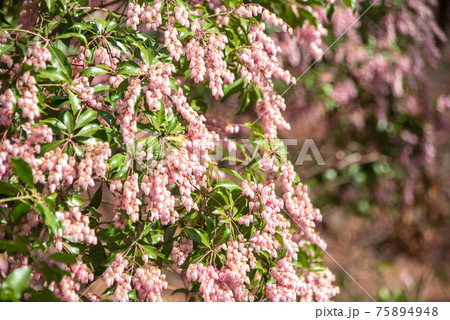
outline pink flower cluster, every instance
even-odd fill
[[[310,272],[304,276],[304,281],[306,288],[305,293],[302,297],[301,301],[309,302],[313,301],[320,302],[326,302],[330,300],[330,298],[340,293],[339,287],[332,285],[335,280],[335,276],[326,268],[323,272]]]
[[[245,284],[249,284],[250,280],[246,274],[250,271],[250,267],[254,268],[256,265],[256,260],[252,253],[252,249],[245,245],[245,240],[241,235],[238,242],[231,240],[226,244],[217,247],[217,251],[226,250],[226,259],[220,271],[212,265],[204,266],[202,263],[189,265],[186,274],[188,281],[198,281],[200,284],[200,290],[205,301],[253,301],[254,298],[247,289]]]
[[[162,24],[162,17],[160,12],[162,7],[162,0],[155,0],[151,6],[145,5],[140,6],[139,4],[131,2],[128,8],[127,15],[128,19],[126,23],[127,28],[131,26],[135,31],[141,21],[146,23],[145,27],[147,31],[151,29],[156,31],[158,27]]]
[[[116,210],[121,210],[125,211],[126,215],[130,216],[132,221],[135,222],[139,220],[139,209],[142,203],[142,202],[137,196],[140,190],[139,185],[139,178],[137,173],[131,174],[133,175],[128,176],[124,184],[119,180],[112,181],[110,184],[110,191],[115,194],[114,203],[115,213],[114,220],[116,223],[116,227],[122,228],[126,225],[122,224],[122,220],[120,213]]]
[[[165,97],[171,95],[172,90],[170,87],[170,79],[171,75],[175,72],[175,68],[173,64],[165,64],[158,62],[150,67],[142,66],[148,80],[148,84],[144,85],[143,90],[145,94],[147,103],[150,111],[153,110],[160,110],[160,105],[158,100],[165,100]],[[172,111],[169,106],[168,111],[170,112]]]
[[[104,98],[102,96],[94,94],[94,88],[90,86],[89,82],[89,78],[87,76],[83,76],[78,78],[74,79],[73,84],[75,85],[70,88],[76,93],[77,93],[82,102],[86,103],[89,107],[94,108],[99,110],[106,109],[106,105],[103,102]],[[113,109],[107,111],[114,111]]]
[[[58,188],[70,185],[71,186],[77,175],[76,170],[76,165],[77,163],[75,157],[70,157],[60,148],[45,153],[43,157],[35,159],[33,163],[31,163],[33,169],[34,178],[34,182],[44,184],[44,193],[54,193]],[[45,173],[49,172],[46,180]]]
[[[244,17],[255,17],[260,14],[262,19],[268,23],[274,26],[281,26],[283,31],[292,34],[292,28],[287,24],[280,18],[273,13],[259,5],[255,4],[246,4],[237,8],[235,12],[240,15]]]
[[[0,146],[0,179],[6,180],[12,173],[12,166],[10,161],[12,157],[20,157],[30,164],[35,174],[36,170],[36,165],[41,161],[35,158],[35,154],[40,153],[41,149],[40,143],[48,142],[52,142],[53,136],[53,132],[47,125],[37,126],[33,126],[29,123],[24,123],[23,128],[27,135],[27,139],[23,142],[13,137],[11,140],[4,140]]]
[[[45,47],[41,48],[39,44],[37,43],[33,43],[28,49],[24,63],[35,67],[34,70],[36,73],[40,69],[46,69],[46,63],[50,61],[51,59],[51,55],[47,48]]]
[[[17,104],[22,110],[22,116],[28,118],[32,122],[40,117],[40,114],[38,106],[38,102],[39,102],[37,94],[39,90],[36,86],[36,81],[29,71],[27,71],[21,76],[17,82],[17,84],[21,91],[23,95],[17,100]]]
[[[265,293],[268,299],[273,302],[295,302],[299,296],[303,296],[306,291],[306,286],[304,282],[299,278],[294,269],[292,265],[288,259],[282,259],[277,262],[278,268],[271,268],[270,273],[271,271],[272,276],[276,279],[276,283],[267,284]]]
[[[116,122],[116,124],[120,126],[123,138],[124,144],[132,143],[135,137],[137,130],[137,116],[136,112],[135,107],[137,100],[141,93],[142,88],[138,80],[132,79],[134,80],[129,80],[129,85],[126,92],[123,100],[119,99],[117,103],[116,111],[118,115]]]
[[[172,268],[172,270],[180,275],[181,275],[183,270],[182,271],[181,267],[184,263],[189,253],[193,252],[193,241],[185,238],[181,238],[180,242],[176,241],[174,241],[173,246],[171,253],[173,263]]]
[[[221,96],[223,96],[223,91],[222,86],[224,82],[233,83],[234,79],[234,75],[229,69],[228,71],[227,65],[224,60],[224,55],[223,51],[228,40],[225,35],[215,35],[211,34],[209,38],[207,49],[207,72],[209,76],[209,86],[211,90],[212,95],[217,99]]]
[[[281,169],[282,174],[281,179],[283,186],[283,191],[284,193],[283,198],[286,209],[289,214],[299,226],[301,230],[298,231],[304,234],[311,242],[316,244],[320,247],[324,249],[326,248],[326,243],[315,233],[314,229],[315,225],[314,220],[321,221],[322,217],[319,210],[314,208],[307,193],[307,186],[299,183],[294,186],[295,174],[296,176],[292,163],[286,162]]]
[[[168,25],[167,23],[167,29],[164,33],[165,43],[164,43],[167,48],[169,52],[171,57],[178,61],[183,53],[183,48],[182,44],[179,40],[179,35],[177,30],[174,26],[174,25],[169,23]]]
[[[271,78],[274,77],[284,80],[288,84],[295,84],[295,79],[285,70],[278,66],[275,55],[268,55],[266,46],[273,48],[272,44],[268,45],[258,41],[253,43],[251,48],[244,48],[239,60],[244,64],[240,72],[242,78],[245,78],[247,82],[254,81],[263,93],[263,97],[262,101],[258,103],[255,110],[259,118],[261,118],[266,138],[271,139],[275,138],[277,134],[277,129],[290,129],[290,126],[282,116],[280,110],[285,110],[286,105],[283,97],[275,92]],[[262,31],[258,29],[255,29],[255,37]],[[270,49],[276,51],[278,49]],[[249,32],[249,37],[252,35]]]
[[[333,90],[331,97],[337,102],[343,105],[347,104],[352,100],[357,97],[358,93],[358,91],[353,80],[349,79],[346,79],[334,85]]]
[[[111,155],[111,150],[109,146],[108,142],[99,142],[96,145],[92,144],[88,145],[83,158],[78,165],[78,171],[77,175],[78,179],[74,182],[74,188],[77,189],[80,187],[86,191],[90,187],[96,186],[93,177],[104,178],[107,170],[107,161]]]
[[[87,284],[88,282],[92,282],[94,278],[94,275],[87,265],[77,261],[77,263],[70,265],[70,269],[72,277],[73,278],[80,281],[83,284]]]
[[[186,57],[186,59],[190,61],[189,67],[191,71],[190,77],[197,83],[204,81],[204,77],[206,73],[206,66],[204,58],[205,58],[205,52],[204,48],[200,44],[196,38],[192,38],[185,47],[184,50]]]
[[[95,64],[97,65],[101,64],[113,69],[116,69],[117,65],[119,62],[118,57],[120,57],[120,51],[116,48],[112,48],[111,51],[111,56],[109,53],[107,49],[102,47],[98,47],[94,52],[94,56]]]
[[[224,282],[220,281],[219,272],[216,268],[211,265],[205,266],[201,263],[197,264],[193,264],[189,265],[186,274],[188,281],[195,281],[197,280],[200,284],[200,290],[205,302],[219,302],[234,301],[233,294],[229,288]]]
[[[116,282],[116,289],[113,294],[116,302],[129,302],[128,292],[132,290],[131,283],[132,278],[131,275],[125,272],[129,264],[129,260],[120,253],[118,253],[115,258],[115,259],[111,265],[103,275],[103,279],[105,282],[107,287],[112,287]]]
[[[70,237],[72,242],[76,242],[79,241],[94,245],[97,244],[97,238],[94,230],[89,228],[89,217],[82,214],[79,207],[70,207],[69,211],[58,211],[55,213],[58,220],[62,221],[64,226],[64,237]],[[62,233],[56,240],[55,246],[58,251],[62,251],[63,247],[62,238]]]
[[[54,281],[48,285],[48,289],[54,293],[58,297],[63,301],[68,302],[79,302],[80,298],[77,292],[80,289],[80,285],[74,281],[75,280],[68,276],[64,276],[61,281],[57,285]]]
[[[165,274],[161,274],[161,270],[157,267],[152,266],[147,268],[143,268],[143,267],[136,269],[136,273],[133,279],[133,285],[136,290],[138,297],[140,301],[155,302],[162,302],[161,294],[162,290],[167,288],[168,283],[167,283]]]
[[[14,94],[12,90],[8,88],[9,89],[6,89],[4,93],[0,95],[0,124],[4,126],[8,126],[11,124],[12,120],[12,114],[13,106],[16,105],[17,101]]]
[[[178,212],[174,210],[175,204],[175,198],[167,188],[168,182],[167,174],[161,173],[157,170],[153,170],[152,175],[144,175],[141,182],[141,189],[145,195],[144,202],[146,206],[142,209],[144,213],[149,213],[148,219],[151,221],[155,221],[161,218],[161,224],[165,225],[169,223],[174,223],[178,217]]]

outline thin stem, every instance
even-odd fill
[[[33,199],[33,196],[31,195],[26,195],[24,196],[20,196],[12,197],[8,198],[0,199],[0,203],[10,202],[11,201],[22,200],[29,199]]]

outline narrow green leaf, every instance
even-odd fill
[[[147,245],[141,245],[142,250],[143,248],[144,253],[148,255],[150,259],[155,260],[158,258],[158,252],[153,246]]]
[[[234,170],[226,168],[220,168],[219,170],[230,174],[235,177],[243,181],[245,180],[239,173]]]
[[[11,161],[12,165],[14,174],[16,175],[25,183],[30,187],[34,188],[33,177],[31,166],[24,160],[18,157],[15,157],[11,159]]]
[[[75,130],[79,128],[84,126],[89,123],[97,117],[97,111],[90,109],[88,109],[81,114],[76,124],[75,125]]]
[[[8,43],[4,45],[0,46],[0,56],[6,54],[8,54],[14,47],[14,42],[9,42],[11,43]]]
[[[20,202],[16,202],[16,203],[11,210],[11,211],[10,215],[13,222],[14,223],[15,223],[19,222],[22,217],[23,216],[31,210],[30,206],[28,203],[21,201]]]
[[[67,81],[67,80],[64,74],[59,70],[55,68],[48,67],[47,69],[40,69],[40,70],[37,76],[39,81],[40,80],[49,80],[57,82]]]
[[[16,269],[9,274],[7,278],[3,282],[1,287],[1,291],[0,295],[2,300],[6,300],[9,299],[15,301],[20,300],[22,296],[23,292],[27,287],[29,283],[32,268],[29,266],[17,269]]]
[[[44,219],[45,224],[50,230],[53,236],[57,236],[60,225],[58,220],[56,217],[55,213],[50,211],[46,206],[40,203],[36,203],[36,210]]]
[[[64,39],[71,38],[75,37],[81,39],[87,47],[87,40],[85,36],[81,34],[77,33],[65,33],[55,38],[58,39]],[[47,0],[47,2],[49,1],[53,1],[51,0]]]
[[[244,84],[243,79],[244,78],[240,78],[231,83],[230,85],[229,83],[225,84],[223,92],[225,93],[221,99],[221,102],[223,102],[227,100],[230,96],[238,92],[242,89]]]
[[[41,154],[45,154],[45,153],[55,149],[62,144],[65,140],[56,140],[49,143],[48,143],[42,146],[41,149]]]
[[[0,180],[0,194],[9,195],[16,195],[21,189],[17,186],[4,181]]]
[[[89,124],[85,126],[77,133],[76,132],[75,136],[90,136],[92,135],[101,128],[99,125],[95,124]]]
[[[83,199],[76,195],[74,195],[67,200],[67,204],[70,206],[77,206],[81,207],[84,203]]]
[[[58,65],[63,71],[65,73],[66,79],[66,80],[71,81],[72,79],[72,67],[66,55],[59,49],[54,46],[51,46],[50,49],[54,61],[57,61]]]
[[[221,188],[223,188],[231,192],[234,190],[241,190],[241,187],[239,186],[235,183],[231,181],[222,181],[214,186],[214,189]]]
[[[15,240],[0,240],[0,250],[4,250],[11,253],[17,253],[15,252],[22,253],[27,253],[28,251],[27,246],[28,242],[23,238],[18,238]]]
[[[57,252],[57,253],[52,254],[47,260],[51,260],[64,263],[68,265],[74,264],[77,262],[76,258],[72,255],[70,254]]]
[[[230,232],[229,228],[227,224],[223,224],[220,226],[218,230],[215,238],[215,242],[217,246],[227,242],[230,238]]]
[[[72,113],[70,111],[66,111],[63,116],[63,122],[65,126],[67,131],[69,134],[73,132],[74,125],[74,121]]]
[[[81,105],[79,100],[78,98],[73,92],[69,91],[68,90],[69,99],[70,97],[71,106],[73,113],[74,114],[75,114],[81,109]]]
[[[193,242],[201,243],[208,247],[210,247],[210,243],[209,238],[205,231],[197,229],[185,228],[184,227],[183,231],[186,235],[188,239],[195,241]]]
[[[80,75],[82,76],[84,75],[95,76],[104,75],[108,73],[108,71],[97,67],[90,67],[83,70]]]
[[[103,184],[101,184],[92,198],[91,202],[90,202],[89,206],[91,206],[97,209],[100,205],[102,201],[103,188]]]

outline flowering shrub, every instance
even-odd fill
[[[312,206],[306,189],[283,154],[283,148],[277,137],[277,130],[290,127],[280,114],[286,107],[283,97],[274,89],[273,78],[294,85],[296,79],[278,65],[276,56],[280,49],[264,28],[291,34],[291,27],[303,26],[318,39],[324,34],[322,25],[316,32],[311,4],[326,6],[320,1],[303,1],[286,6],[277,1],[250,3],[239,1],[172,1],[134,2],[30,0],[19,6],[4,1],[1,13],[0,112],[0,263],[1,300],[126,301],[160,301],[169,285],[166,270],[172,270],[188,280],[184,288],[176,288],[190,299],[209,301],[326,301],[339,292],[333,284],[334,277],[321,263],[321,249],[326,245],[315,231],[315,221],[321,221],[320,212]],[[224,101],[241,91],[241,112],[252,105],[262,125],[227,123],[207,114],[207,107],[214,101]],[[212,159],[218,139],[224,141],[227,150],[239,149],[237,166],[225,167]],[[251,139],[252,153],[228,138],[240,132]],[[271,11],[286,14],[287,23]],[[107,289],[101,290],[93,283],[100,283]],[[112,212],[105,209],[110,203]]]

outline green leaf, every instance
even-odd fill
[[[356,5],[357,1],[355,0],[344,0],[344,4],[348,7],[349,7],[353,10],[355,10],[356,9]]]
[[[54,5],[56,0],[45,0],[48,10],[51,11]]]
[[[119,154],[116,154],[109,159],[109,164],[111,167],[111,169],[115,169],[116,168],[120,165],[124,163],[126,159],[126,156],[123,154],[117,153]]]
[[[73,114],[75,114],[81,109],[81,105],[79,100],[78,98],[73,92],[69,91],[68,92],[69,98],[71,103],[71,107],[73,112]]]
[[[239,78],[232,83],[230,85],[229,83],[225,84],[223,92],[225,93],[221,99],[221,102],[223,102],[227,100],[230,96],[240,91],[243,87],[244,83],[243,78]]]
[[[144,61],[147,66],[150,66],[153,60],[154,54],[153,50],[149,48],[147,50],[142,44],[138,43],[138,47],[141,55],[142,60]]]
[[[72,207],[72,206],[76,206],[81,207],[84,203],[83,199],[76,195],[73,195],[72,197],[67,200],[67,204]]]
[[[66,77],[60,70],[56,68],[49,67],[46,69],[40,69],[38,75],[38,80],[49,80],[57,82],[67,81]]]
[[[15,157],[11,159],[11,161],[12,165],[14,174],[18,176],[21,180],[29,186],[33,188],[34,188],[33,177],[31,166],[24,160],[18,157]]]
[[[52,254],[47,260],[51,260],[64,263],[68,265],[74,264],[77,262],[76,258],[72,255],[70,254],[57,252],[57,253]]]
[[[51,283],[53,281],[58,282],[65,276],[69,276],[70,278],[70,273],[66,270],[64,270],[54,265],[50,266],[46,264],[42,263],[40,263],[38,267],[40,268],[38,269],[44,276],[47,281],[47,283]]]
[[[81,72],[80,76],[86,75],[95,76],[104,75],[108,73],[108,71],[97,67],[90,67],[85,69]]]
[[[74,120],[71,112],[67,111],[66,111],[63,116],[63,122],[65,126],[67,131],[69,134],[72,133],[74,126]]]
[[[103,84],[100,83],[100,84],[95,85],[94,88],[94,93],[102,93],[110,90],[111,89],[110,86]]]
[[[58,299],[53,292],[46,288],[42,289],[37,292],[37,291],[30,289],[27,290],[27,292],[31,293],[31,297],[26,301],[29,302],[58,302],[62,301]]]
[[[17,186],[7,182],[0,180],[0,194],[11,195],[16,195],[21,189]]]
[[[215,237],[215,242],[217,246],[224,243],[228,242],[228,241],[230,238],[230,231],[227,224],[226,225],[225,223],[221,225],[217,231],[217,233]]]
[[[286,245],[285,245],[282,237],[279,233],[275,233],[274,238],[282,245],[282,249],[281,252],[277,254],[277,257],[275,261],[276,262],[284,258],[286,254],[287,250]]]
[[[97,117],[97,111],[90,109],[88,109],[81,114],[76,124],[75,125],[75,130],[79,128],[84,126],[89,123]]]
[[[141,247],[143,250],[145,254],[147,254],[150,259],[155,260],[158,258],[158,252],[153,246],[147,245],[141,245]]]
[[[84,43],[86,47],[87,45],[87,40],[85,36],[81,34],[77,33],[66,33],[61,35],[60,35],[55,38],[58,39],[64,39],[71,38],[75,37],[81,39]],[[55,1],[53,0],[46,0],[47,2],[50,1]]]
[[[215,225],[212,219],[206,216],[205,219],[206,227],[208,234],[209,238],[212,238],[214,233]]]
[[[45,225],[49,228],[53,236],[57,236],[60,225],[58,220],[56,217],[55,213],[50,211],[46,206],[40,203],[36,203],[36,210],[43,218],[44,216],[44,221]]]
[[[103,265],[106,260],[107,260],[106,253],[106,252],[103,246],[100,241],[95,246],[91,246],[89,250],[89,259],[90,261],[93,265],[95,269],[95,267]]]
[[[223,188],[231,192],[234,190],[241,190],[241,187],[239,186],[235,183],[231,181],[222,181],[214,186],[214,189],[221,188]]]
[[[92,198],[91,202],[90,202],[89,206],[91,206],[97,209],[100,205],[102,201],[103,188],[103,184],[101,184]]]
[[[188,239],[195,241],[193,242],[201,243],[208,247],[210,247],[210,243],[209,238],[206,232],[198,229],[184,228],[183,230],[186,235]]]
[[[16,240],[0,240],[0,250],[4,250],[11,253],[13,252],[26,253],[28,252],[27,244],[30,243],[22,237],[17,237]]]
[[[72,67],[66,55],[59,49],[54,46],[51,46],[50,49],[54,61],[57,61],[59,66],[64,73],[66,77],[66,80],[71,81],[72,79]]]
[[[126,76],[135,75],[139,75],[141,74],[140,70],[140,66],[136,63],[131,61],[125,61],[120,63],[117,72],[117,74]]]
[[[21,202],[16,202],[16,203],[11,210],[11,211],[10,215],[13,222],[14,223],[15,223],[19,222],[22,217],[23,216],[30,211],[31,208],[29,204],[25,202],[19,201]]]
[[[114,116],[109,113],[105,111],[101,110],[102,111],[99,111],[100,116],[111,125],[114,125],[115,121]]]
[[[14,47],[14,42],[9,42],[11,43],[8,43],[4,45],[0,46],[0,56],[6,54],[8,54],[10,50],[11,51]]]
[[[99,125],[95,124],[89,124],[80,129],[82,130],[80,130],[75,136],[90,136],[92,135],[101,128]]]
[[[21,299],[23,292],[27,287],[30,279],[32,268],[29,266],[21,268],[17,269],[11,272],[8,276],[3,282],[2,284],[0,296],[2,300],[10,300],[17,301]]]
[[[219,170],[230,174],[235,177],[241,180],[242,181],[246,180],[239,174],[239,173],[234,170],[226,168],[220,168]]]
[[[111,242],[117,242],[127,237],[127,236],[123,231],[114,229],[108,229],[110,228],[106,229],[102,229],[96,233],[98,240],[104,241],[108,243]]]
[[[41,147],[41,154],[45,154],[45,153],[55,149],[62,144],[65,140],[56,140],[54,141],[46,144]]]

